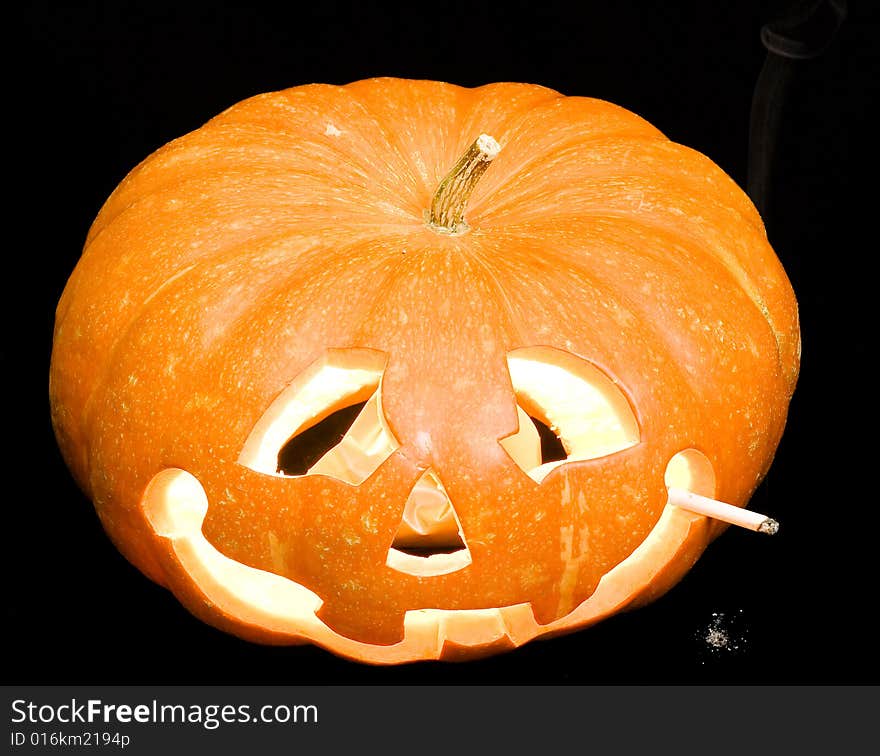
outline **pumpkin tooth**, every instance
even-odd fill
[[[497,608],[482,610],[474,610],[470,612],[444,612],[440,614],[438,625],[438,644],[442,654],[444,648],[452,644],[464,646],[474,644],[487,645],[509,637],[509,630],[502,612]]]

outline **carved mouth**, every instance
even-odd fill
[[[617,611],[634,601],[633,586],[646,586],[673,561],[695,529],[701,527],[707,519],[667,504],[654,528],[632,554],[604,575],[594,593],[568,614],[547,625],[537,624],[529,603],[486,609],[445,610],[428,607],[406,611],[403,640],[390,646],[378,646],[359,642],[336,633],[316,616],[324,601],[307,587],[278,575],[247,566],[221,554],[204,536],[201,529],[209,507],[206,494],[198,479],[181,469],[166,469],[155,476],[145,492],[142,504],[148,521],[164,546],[167,559],[171,561],[168,586],[193,612],[207,601],[244,628],[257,627],[272,635],[276,642],[296,643],[309,642],[324,646],[341,655],[378,664],[393,664],[427,658],[443,658],[449,648],[510,646],[515,647],[547,632],[564,632],[583,627]],[[696,458],[699,452],[678,455],[677,484],[705,494],[705,469],[691,473],[688,457]]]
[[[547,632],[563,632],[588,625],[655,591],[654,578],[667,588],[688,568],[706,542],[705,518],[667,504],[656,525],[634,552],[603,576],[593,594],[566,615],[544,626],[537,623],[530,603],[493,608],[444,610],[425,606],[405,612],[403,641],[387,646],[366,644],[338,634],[318,617],[324,600],[312,590],[284,577],[244,565],[220,553],[201,533],[209,504],[202,483],[183,469],[166,469],[153,478],[144,495],[143,508],[169,561],[169,586],[190,610],[209,621],[220,622],[203,607],[211,604],[242,634],[280,642],[313,642],[362,661],[389,663],[443,657],[449,649],[515,647]],[[271,476],[326,475],[353,486],[361,484],[400,446],[382,412],[381,389],[384,355],[366,350],[332,350],[291,383],[270,406],[251,433],[238,461],[256,472]],[[588,363],[556,350],[526,348],[510,354],[509,363],[519,419],[519,431],[499,441],[513,463],[538,484],[558,465],[612,454],[639,442],[639,430],[634,413],[619,388]],[[438,475],[428,468],[414,485],[405,504],[399,529],[387,552],[386,566],[420,578],[450,574],[472,564],[466,534]],[[714,474],[708,460],[697,450],[686,450],[672,457],[666,472],[666,484],[709,496],[714,495]],[[690,546],[688,558],[675,561],[697,527],[699,547]],[[555,439],[555,453],[548,455],[547,442]]]

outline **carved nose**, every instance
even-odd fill
[[[388,554],[387,566],[405,573],[422,576],[446,574],[461,569],[472,562],[454,507],[437,474],[429,468],[420,477],[410,492],[406,502],[400,526]]]
[[[418,480],[409,495],[405,505],[402,521],[394,542],[394,547],[402,549],[460,547],[459,527],[451,501],[435,473],[429,469]]]

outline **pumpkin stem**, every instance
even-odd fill
[[[438,233],[451,234],[460,234],[470,230],[463,217],[466,205],[478,181],[500,150],[500,146],[494,138],[483,133],[474,142],[442,181],[433,196],[430,211],[426,211],[426,219],[429,226]]]

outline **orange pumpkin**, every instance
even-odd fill
[[[129,174],[102,207],[57,309],[50,387],[53,422],[64,457],[121,553],[206,622],[254,642],[314,644],[371,664],[470,657],[510,649],[537,637],[571,631],[658,597],[678,581],[725,526],[667,503],[667,483],[743,506],[767,471],[780,439],[799,366],[797,303],[753,205],[731,179],[703,155],[670,141],[640,117],[606,102],[511,82],[469,89],[438,82],[378,79],[341,86],[309,85],[247,99],[149,157]]]

